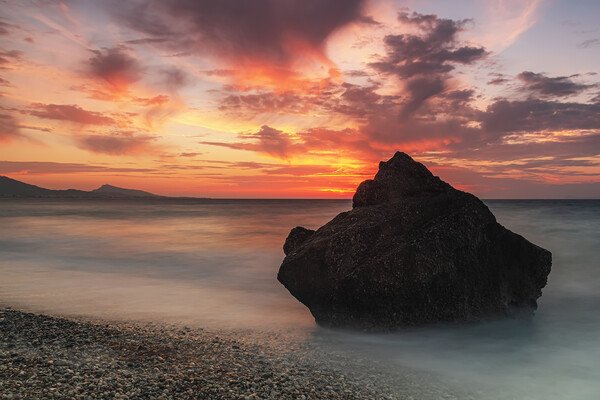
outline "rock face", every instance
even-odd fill
[[[501,226],[483,202],[473,195],[455,189],[435,176],[424,166],[400,151],[388,162],[381,162],[375,179],[361,182],[353,198],[353,210],[342,213],[316,231],[298,227],[292,229],[284,245],[285,257],[278,274],[278,279],[297,299],[308,307],[319,325],[331,327],[348,327],[366,330],[385,330],[420,324],[471,321],[498,315],[532,315],[551,268],[551,253]]]

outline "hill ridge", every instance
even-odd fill
[[[71,198],[165,198],[168,196],[163,196],[140,190],[123,188],[108,184],[105,184],[94,190],[88,191],[74,189],[58,190],[49,189],[27,183],[5,176],[0,176],[0,197],[8,197],[29,198],[27,197],[58,198],[64,197]]]

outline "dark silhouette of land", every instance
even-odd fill
[[[117,187],[106,184],[94,190],[86,191],[73,189],[63,190],[52,190],[29,184],[0,175],[0,197],[23,198],[89,198],[93,199],[112,198],[151,198],[155,199],[170,198],[166,196],[162,196],[140,190],[129,189]]]

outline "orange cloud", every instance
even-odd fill
[[[325,42],[332,33],[351,23],[374,23],[363,15],[364,0],[307,0],[301,1],[259,0],[248,3],[235,0],[202,0],[191,2],[165,2],[154,0],[144,0],[142,6],[124,6],[118,14],[123,24],[147,36],[155,45],[171,50],[179,50],[188,54],[210,54],[216,56],[223,69],[232,69],[234,73],[227,76],[236,88],[243,90],[250,88],[266,88],[278,91],[298,91],[317,90],[331,79],[338,79],[342,76],[335,65],[327,57],[324,50]]]

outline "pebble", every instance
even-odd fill
[[[379,375],[350,359],[315,348],[305,343],[288,344],[267,336],[244,340],[245,334],[216,334],[205,328],[200,329],[126,323],[97,323],[32,314],[6,308],[0,312],[0,399],[34,398],[39,399],[67,398],[88,400],[102,398],[129,400],[144,399],[166,400],[171,399],[329,399],[366,400],[407,398],[417,390],[416,399],[469,398],[469,396],[449,397],[435,388],[426,390],[414,384],[391,379],[382,371]]]

